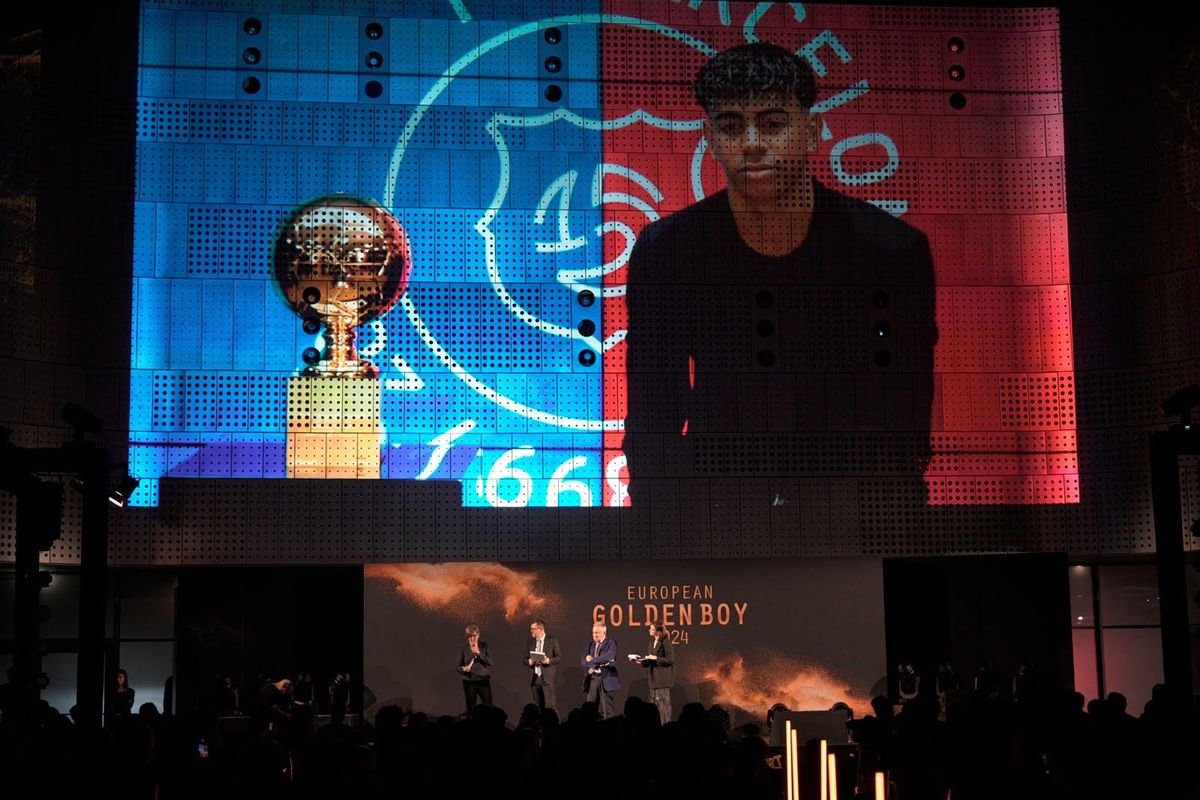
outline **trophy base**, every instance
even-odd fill
[[[381,419],[381,381],[370,377],[300,375],[291,377],[288,382],[287,474],[288,478],[380,478],[381,448],[384,431]]]
[[[331,362],[322,361],[315,365],[304,369],[299,375],[306,377],[373,378],[379,377],[379,370],[371,362],[363,360],[356,360],[335,364]]]

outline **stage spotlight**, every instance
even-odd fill
[[[935,677],[935,685],[937,694],[943,694],[948,691],[959,690],[959,678],[952,664],[948,662],[943,662],[937,666]]]
[[[896,674],[897,680],[897,686],[900,702],[904,703],[916,696],[919,690],[921,678],[914,665],[908,662],[903,662],[897,666]]]
[[[1021,664],[1015,669],[1012,680],[1012,696],[1014,700],[1018,702],[1033,692],[1029,691],[1034,684],[1033,665],[1027,662]]]
[[[140,479],[131,475],[127,475],[119,481],[118,486],[111,491],[109,497],[110,502],[119,507],[123,507],[131,494],[137,489],[140,484]]]
[[[300,671],[292,685],[294,702],[302,703],[311,707],[315,706],[315,689],[311,673],[304,671]]]
[[[988,696],[994,696],[998,693],[1000,682],[999,677],[993,665],[989,663],[985,663],[978,668],[974,683],[974,687],[976,691]]]
[[[1192,425],[1191,413],[1194,408],[1200,404],[1200,386],[1192,384],[1179,390],[1162,402],[1162,410],[1166,416],[1179,416],[1181,425],[1184,430],[1190,430]]]
[[[1162,402],[1162,407],[1165,414],[1173,416],[1191,408],[1200,403],[1200,386],[1194,384],[1185,387],[1170,396]]]
[[[18,528],[33,536],[38,552],[50,550],[54,542],[61,537],[61,521],[64,501],[62,484],[33,478],[21,488],[17,508]]]
[[[329,707],[331,711],[335,708],[343,712],[348,711],[350,703],[350,693],[351,675],[346,672],[339,672],[334,677],[328,688]]]
[[[102,430],[104,425],[103,420],[84,408],[73,403],[68,403],[63,408],[60,415],[62,420],[68,423],[74,428],[77,440],[82,439],[83,434],[88,433],[96,434]]]

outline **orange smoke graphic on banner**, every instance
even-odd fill
[[[732,706],[764,714],[774,703],[782,703],[792,710],[829,710],[835,703],[843,702],[850,706],[858,717],[871,712],[869,698],[855,695],[851,689],[826,670],[779,658],[755,666],[752,673],[747,670],[744,657],[737,653],[708,667],[701,667],[700,680],[714,685],[713,702],[725,706]]]
[[[364,577],[394,582],[395,592],[408,598],[417,605],[433,611],[453,611],[459,616],[469,617],[495,608],[498,594],[507,622],[536,612],[554,598],[550,595],[540,595],[535,590],[538,572],[520,572],[496,563],[446,563],[441,564],[375,564],[364,567]]]

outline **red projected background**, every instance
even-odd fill
[[[635,231],[724,188],[724,173],[706,149],[690,82],[711,54],[755,39],[780,44],[807,59],[817,74],[823,130],[813,166],[816,179],[839,192],[873,203],[926,234],[935,267],[937,339],[929,430],[932,459],[924,474],[931,505],[1073,503],[1079,500],[1058,23],[1055,9],[990,10],[820,6],[795,4],[672,3],[612,0],[601,38],[603,116],[606,121],[629,119],[604,131],[605,173],[605,224]],[[624,348],[618,345],[605,354],[605,418],[621,419],[626,401]],[[605,337],[627,329],[626,308],[622,302],[605,303]],[[606,261],[619,265],[628,242],[613,234],[606,239]],[[621,432],[606,434],[607,462],[620,457]],[[605,288],[623,287],[627,271],[623,266],[606,275]]]

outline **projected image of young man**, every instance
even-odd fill
[[[821,117],[811,111],[817,95],[816,76],[805,61],[777,45],[753,42],[715,55],[699,72],[693,89],[705,113],[704,134],[711,154],[726,174],[727,188],[644,229],[631,255],[628,274],[627,407],[624,444],[634,505],[647,502],[657,486],[672,492],[672,479],[852,475],[901,479],[915,501],[924,502],[923,471],[928,462],[933,352],[935,341],[933,267],[927,240],[919,231],[876,207],[833,190],[814,179],[810,161],[821,143]]]

